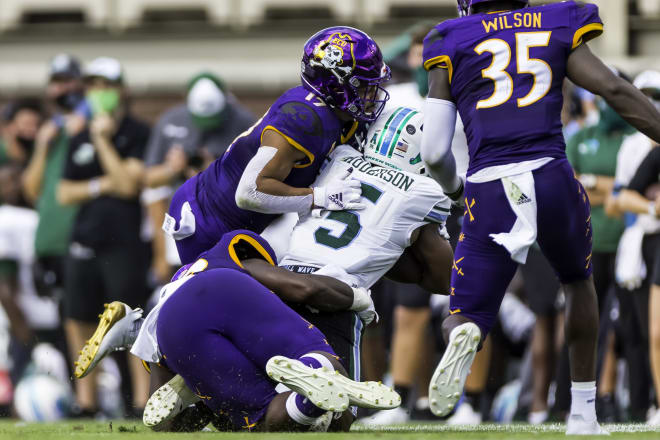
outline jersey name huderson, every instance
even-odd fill
[[[383,168],[379,167],[375,167],[361,157],[357,156],[353,156],[349,157],[346,157],[341,160],[355,167],[359,171],[363,173],[380,179],[404,191],[408,191],[415,181],[412,177],[402,172],[396,170]]]

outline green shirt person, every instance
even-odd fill
[[[581,129],[567,141],[566,154],[580,181],[586,189],[592,207],[591,220],[593,231],[593,251],[597,253],[615,253],[624,225],[621,220],[605,216],[604,204],[607,196],[612,190],[616,168],[617,154],[625,136],[635,133],[633,129],[613,110],[605,104],[601,104],[601,112],[599,124]]]

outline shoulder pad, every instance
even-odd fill
[[[302,102],[296,101],[291,101],[283,104],[279,110],[282,114],[286,116],[301,130],[302,134],[321,137],[323,134],[323,125],[321,119],[312,106]]]

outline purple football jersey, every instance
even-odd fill
[[[565,146],[560,115],[563,103],[562,86],[566,73],[567,59],[573,49],[602,33],[603,27],[596,5],[567,2],[487,14],[477,14],[446,21],[436,26],[424,40],[424,65],[427,70],[437,67],[448,69],[451,93],[464,124],[469,147],[470,161],[468,175],[487,167],[545,157],[565,158]]]
[[[249,229],[259,233],[277,216],[239,209],[235,202],[235,191],[245,168],[260,146],[263,133],[268,130],[273,130],[281,134],[296,148],[303,152],[306,158],[294,167],[284,182],[292,187],[307,187],[313,183],[324,160],[335,145],[346,142],[348,138],[353,136],[357,124],[344,124],[324,102],[300,86],[291,89],[284,93],[255,125],[237,138],[228,149],[225,154],[199,175],[195,190],[198,203],[206,215],[219,218],[228,229]],[[346,130],[346,139],[341,131]]]

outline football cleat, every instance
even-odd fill
[[[410,420],[410,415],[403,407],[398,407],[393,409],[379,411],[369,417],[365,417],[359,420],[360,423],[367,426],[379,426],[394,425],[408,423]]]
[[[566,430],[566,435],[610,435],[610,433],[602,428],[600,426],[597,420],[587,421],[580,415],[570,415],[567,421]]]
[[[115,301],[109,304],[104,304],[104,312],[99,315],[100,321],[92,337],[88,340],[80,351],[78,359],[74,364],[74,374],[76,378],[83,378],[93,370],[100,360],[113,351],[130,349],[136,336],[133,330],[134,322],[142,317],[143,311],[139,308],[133,309],[120,301]]]
[[[477,325],[470,322],[458,326],[452,330],[446,351],[435,371],[429,386],[430,409],[436,416],[441,417],[445,416],[451,412],[462,395],[464,385],[481,339],[481,333]]]
[[[269,360],[266,366],[266,371],[270,378],[305,396],[318,407],[327,411],[343,411],[347,409],[349,404],[364,408],[389,409],[398,407],[401,402],[401,398],[395,391],[379,382],[356,382],[342,375],[337,371],[324,368],[316,369],[307,366],[297,360],[279,356],[275,356]]]
[[[188,388],[184,380],[180,375],[176,375],[169,381],[158,389],[148,400],[143,415],[143,424],[157,431],[161,425],[171,420],[185,409],[202,399]]]

